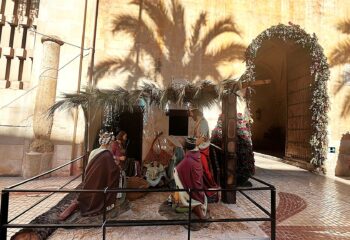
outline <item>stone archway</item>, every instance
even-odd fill
[[[327,153],[327,126],[328,122],[327,111],[329,107],[329,102],[327,92],[327,82],[329,78],[329,71],[327,62],[322,48],[318,43],[315,35],[311,36],[298,26],[293,24],[287,25],[280,24],[269,28],[260,34],[249,46],[246,52],[246,72],[241,76],[241,81],[254,81],[258,80],[267,84],[255,87],[256,93],[251,99],[251,110],[255,120],[253,127],[253,141],[255,137],[256,146],[272,152],[277,151],[284,157],[300,160],[304,163],[310,163],[312,167],[322,169]],[[269,149],[263,144],[276,147]]]

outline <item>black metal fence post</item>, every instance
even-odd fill
[[[189,211],[188,226],[188,240],[190,240],[191,236],[190,238],[191,232],[191,220],[192,206],[191,201],[192,203],[191,193],[191,189],[188,189],[189,199]]]
[[[272,217],[271,224],[271,240],[275,240],[276,238],[276,191],[273,187],[273,189],[271,189],[271,219]]]
[[[41,189],[39,192],[48,193],[76,193],[87,192],[100,194],[104,194],[102,214],[103,214],[102,225],[98,223],[90,224],[24,224],[16,224],[12,223],[12,220],[17,218],[18,216],[9,221],[8,219],[9,201],[9,196],[10,192],[20,192],[24,193],[37,192],[39,191],[36,189],[16,189],[6,188],[1,193],[1,200],[0,239],[6,239],[7,235],[7,228],[57,228],[61,227],[70,228],[85,228],[87,227],[102,228],[103,239],[106,239],[106,227],[116,227],[125,226],[129,227],[134,226],[143,226],[182,225],[188,228],[188,239],[191,240],[191,225],[195,223],[210,222],[247,222],[256,221],[265,222],[270,221],[271,225],[271,233],[270,235],[272,240],[276,240],[276,190],[274,186],[254,177],[253,179],[261,183],[266,187],[258,187],[244,188],[238,187],[218,189],[212,189],[207,191],[223,192],[239,191],[251,202],[270,217],[236,218],[222,218],[206,220],[192,220],[192,192],[205,191],[204,189],[136,189],[132,188],[126,189],[119,189],[121,188],[111,189],[105,188],[104,190],[100,189],[65,189],[61,187],[58,189]],[[189,194],[188,201],[189,212],[188,219],[180,220],[112,220],[108,220],[107,215],[108,210],[107,206],[107,194],[111,194],[121,192],[125,193],[130,192],[186,192]],[[270,200],[271,206],[271,212],[268,211],[246,194],[243,191],[253,191],[270,191],[271,196]],[[24,183],[14,185],[13,188]],[[24,214],[26,212],[22,212],[20,215]]]
[[[9,200],[9,192],[6,192],[2,191],[1,194],[1,211],[0,228],[0,239],[6,239],[7,237],[7,228],[3,226],[8,223],[8,218]]]

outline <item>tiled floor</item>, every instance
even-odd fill
[[[324,176],[320,176],[292,166],[283,163],[271,158],[267,158],[262,155],[256,154],[257,177],[276,186],[277,192],[277,239],[285,240],[294,239],[327,239],[341,240],[350,239],[350,180],[345,179],[329,178]],[[10,210],[10,219],[44,196],[43,194],[13,194],[9,200],[12,202]],[[54,195],[32,210],[19,218],[15,221],[29,222],[32,217],[45,211],[50,208],[53,204],[57,203],[62,196],[58,195]],[[237,205],[247,217],[258,216],[264,216],[264,213],[251,204],[248,200],[238,193],[237,198]],[[32,188],[39,189],[45,187],[56,188],[60,186],[69,179],[65,178],[49,178],[37,181],[33,184],[27,184],[26,188]],[[250,191],[248,194],[266,208],[270,208],[270,196],[268,192],[255,192]],[[0,189],[4,186],[10,185],[21,179],[19,178],[0,178]],[[269,223],[258,223],[261,228],[269,235],[270,227]],[[70,187],[75,186],[78,182],[71,183]],[[253,181],[254,185],[259,186],[261,185]],[[82,238],[74,234],[75,238],[80,239]],[[13,233],[12,229],[9,233]],[[235,239],[233,235],[231,239]]]
[[[35,204],[48,195],[47,193],[19,193],[10,193],[9,202],[9,213],[8,220],[10,221],[13,219],[12,223],[24,224],[28,223],[37,216],[47,211],[56,204],[63,198],[64,194],[54,194],[43,201],[33,208],[26,212],[27,209]],[[52,178],[47,178],[30,182],[17,187],[14,189],[57,189],[73,179],[73,177],[50,177]],[[19,177],[10,178],[12,177],[0,177],[0,188],[2,189],[9,186],[24,180]],[[78,179],[72,182],[67,185],[68,188],[72,188],[76,186],[82,181],[79,177]],[[17,229],[8,229],[8,237],[9,237],[19,230]],[[17,217],[20,213],[21,215]]]
[[[350,180],[331,178],[320,176],[298,168],[283,163],[278,161],[263,157],[260,154],[256,156],[257,171],[256,176],[274,185],[277,190],[277,239],[285,240],[294,239],[332,239],[341,240],[350,239]],[[252,209],[250,204],[244,198],[238,197],[238,206],[244,209],[248,215],[256,215],[261,210]],[[255,192],[250,194],[260,200],[264,206],[269,207],[269,195]],[[259,226],[267,233],[269,233],[269,224],[265,223]]]

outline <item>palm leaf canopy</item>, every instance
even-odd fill
[[[140,88],[132,90],[126,90],[125,88],[119,87],[111,89],[87,88],[79,93],[64,93],[61,100],[55,103],[49,110],[48,114],[52,116],[56,110],[65,110],[80,107],[84,110],[85,117],[89,106],[93,108],[103,108],[107,106],[113,107],[118,112],[131,112],[142,102],[147,103],[148,106],[152,105],[164,109],[169,102],[182,106],[189,104],[195,105],[199,107],[211,107],[215,102],[220,101],[223,96],[233,93],[240,89],[241,83],[235,79],[227,79],[218,84],[205,80],[194,83],[190,82],[186,82],[181,84],[170,84],[166,89],[162,89],[153,83],[145,83]]]

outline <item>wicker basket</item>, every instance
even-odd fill
[[[150,186],[149,185],[147,181],[139,177],[135,177],[127,177],[127,188],[142,189],[146,189]],[[133,201],[146,195],[146,192],[129,192],[126,194],[126,198],[130,201]]]

